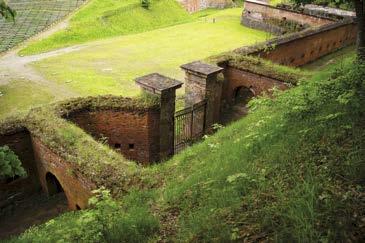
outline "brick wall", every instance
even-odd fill
[[[223,88],[222,96],[222,100],[227,104],[232,104],[234,100],[235,90],[239,87],[243,87],[250,88],[254,91],[254,95],[260,95],[264,92],[276,87],[281,90],[285,90],[289,88],[285,83],[272,78],[267,77],[249,72],[241,70],[231,67],[226,67],[224,71],[225,80]]]
[[[0,136],[0,146],[7,145],[19,158],[22,164],[28,175],[25,179],[19,179],[7,184],[0,184],[0,191],[2,195],[5,195],[5,192],[20,192],[24,194],[28,194],[39,191],[40,187],[37,170],[35,162],[33,150],[30,135],[28,131],[24,130],[6,134]]]
[[[357,28],[355,23],[349,22],[351,23],[337,23],[321,27],[315,30],[308,30],[298,33],[288,38],[283,38],[278,41],[274,41],[271,43],[275,46],[274,50],[268,51],[264,51],[262,50],[252,54],[257,54],[261,57],[283,65],[294,66],[300,66],[316,60],[321,57],[337,50],[343,47],[356,43],[356,38]]]
[[[155,111],[138,112],[128,111],[100,111],[90,112],[82,111],[71,115],[67,118],[83,129],[95,138],[98,139],[106,138],[109,145],[117,150],[127,158],[133,160],[146,164],[160,160],[159,159],[159,112]]]
[[[95,189],[95,185],[81,175],[74,166],[67,162],[55,153],[49,149],[36,137],[32,137],[32,143],[33,145],[35,158],[39,175],[40,183],[44,191],[49,193],[50,191],[49,185],[47,183],[46,177],[47,173],[52,173],[57,179],[61,185],[67,198],[68,202],[69,208],[74,210],[77,209],[77,206],[82,209],[87,207],[88,203],[88,199],[92,196],[91,190]]]
[[[178,0],[178,1],[188,12],[193,13],[198,11],[201,10],[209,8],[223,8],[231,5],[232,4],[232,0]]]
[[[293,11],[284,9],[282,9],[271,6],[264,2],[258,1],[254,1],[245,1],[245,9],[242,17],[247,16],[251,17],[255,19],[260,19],[271,18],[280,20],[284,18],[288,20],[294,21],[304,25],[306,24],[312,26],[316,27],[321,26],[332,23],[334,21],[327,18],[323,18]]]

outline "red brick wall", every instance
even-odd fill
[[[67,198],[70,209],[77,209],[76,206],[77,205],[82,209],[87,207],[88,203],[88,199],[92,196],[91,190],[95,189],[95,185],[81,175],[76,169],[73,165],[63,159],[45,146],[38,138],[32,137],[32,141],[34,150],[35,158],[37,162],[37,166],[41,185],[44,191],[48,193],[48,188],[46,179],[46,175],[49,171],[57,178],[61,185],[64,191]]]
[[[306,64],[315,60],[338,49],[356,42],[356,33],[357,31],[356,24],[350,23],[351,24],[340,25],[335,28],[331,28],[323,31],[319,31],[309,35],[302,35],[292,40],[283,42],[276,45],[274,50],[268,52],[262,51],[258,54],[263,58],[268,59],[276,63],[291,66],[300,66]]]
[[[186,10],[190,13],[196,12],[199,11],[200,7],[200,0],[184,0],[180,1],[180,2]]]
[[[232,1],[230,0],[178,0],[183,7],[190,13],[197,12],[197,11],[209,8],[223,8],[232,5]]]
[[[251,14],[258,13],[262,14],[262,16],[266,18],[283,19],[284,17],[288,20],[294,21],[303,24],[307,24],[311,26],[320,26],[331,23],[334,21],[324,18],[317,17],[306,14],[299,13],[292,11],[276,8],[268,5],[264,2],[252,1],[245,1],[245,10],[246,14],[250,15]]]
[[[225,80],[222,94],[222,98],[225,102],[229,104],[233,102],[235,89],[241,86],[249,88],[251,87],[254,91],[255,95],[259,95],[266,91],[268,91],[274,87],[276,87],[282,90],[288,89],[288,86],[284,83],[274,79],[252,73],[231,67],[227,67],[224,72]]]
[[[33,149],[29,132],[24,130],[19,132],[9,134],[0,136],[0,146],[7,145],[19,158],[22,164],[28,175],[27,178],[19,179],[7,184],[0,184],[0,193],[5,191],[18,192],[22,192],[26,194],[35,192],[40,190],[40,186],[37,171],[37,169],[34,158]]]
[[[153,162],[158,161],[159,157],[159,112],[153,111],[142,112],[122,111],[104,111],[88,112],[84,111],[72,115],[67,118],[79,126],[95,138],[99,139],[103,137],[107,138],[108,144],[113,148],[118,147],[117,150],[127,158],[133,160],[146,164]]]

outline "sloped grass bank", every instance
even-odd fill
[[[100,39],[113,36],[130,34],[143,32],[159,28],[186,22],[191,21],[195,18],[190,15],[183,9],[179,3],[173,0],[153,0],[149,9],[142,8],[139,0],[126,0],[122,1],[108,0],[90,0],[92,1],[79,11],[71,18],[69,28],[58,32],[43,40],[34,42],[29,45],[24,49],[20,51],[20,55],[28,55],[43,52],[62,47],[83,43],[88,41]]]
[[[76,241],[87,239],[91,242],[108,242],[115,232],[123,232],[131,238],[121,238],[127,242],[135,237],[143,242],[160,240],[205,242],[254,241],[264,240],[293,242],[334,241],[362,241],[365,234],[362,220],[365,214],[364,196],[365,166],[365,134],[364,130],[365,106],[365,66],[352,63],[355,59],[351,58],[314,76],[309,80],[303,80],[299,86],[283,93],[277,93],[275,99],[261,98],[251,102],[251,114],[208,138],[203,142],[184,151],[166,163],[144,169],[141,176],[144,186],[135,188],[126,196],[117,200],[120,205],[117,211],[113,205],[117,202],[105,200],[106,213],[97,206],[85,211],[67,214],[39,227],[34,228],[12,241],[16,242],[39,241],[51,242],[57,240]],[[110,216],[114,211],[125,216],[115,218]],[[86,224],[79,223],[95,214]],[[136,227],[128,228],[128,223],[132,223]]]

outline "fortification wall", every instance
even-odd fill
[[[290,66],[300,66],[316,60],[321,57],[347,46],[356,43],[356,37],[357,29],[356,24],[351,21],[349,22],[341,22],[328,25],[314,29],[307,30],[285,37],[268,42],[266,45],[273,48],[269,49],[262,48],[262,49],[251,54],[253,54],[272,61],[279,64]]]
[[[222,97],[222,101],[226,104],[233,104],[235,97],[235,91],[240,87],[244,87],[249,88],[253,91],[255,96],[261,95],[265,92],[269,92],[275,87],[281,90],[285,90],[289,88],[289,85],[283,82],[273,78],[264,76],[262,75],[256,74],[252,72],[241,70],[233,67],[227,66],[224,71],[224,75],[225,81],[223,86]]]
[[[41,140],[33,136],[32,141],[34,152],[40,183],[44,191],[51,195],[54,186],[53,182],[47,181],[47,174],[50,173],[56,177],[62,188],[67,198],[68,202],[69,208],[74,210],[86,208],[88,204],[88,200],[92,195],[91,191],[95,189],[95,185],[81,175],[75,166],[65,160],[45,146],[41,141]]]
[[[266,27],[265,18],[272,18],[280,20],[284,17],[289,20],[300,22],[310,25],[314,27],[299,32],[280,37],[258,45],[247,48],[238,49],[237,52],[243,55],[255,55],[272,61],[279,64],[291,66],[300,66],[306,64],[346,46],[350,45],[355,43],[357,30],[356,24],[352,18],[343,18],[343,16],[336,16],[345,20],[337,20],[337,22],[332,19],[322,17],[294,11],[289,9],[278,8],[270,6],[263,2],[251,0],[245,2],[245,8],[243,20],[247,14],[252,16],[257,20],[265,25],[258,24],[258,28]],[[249,21],[242,21],[245,23],[252,23]],[[256,23],[254,25],[250,27],[256,27]]]
[[[271,6],[264,2],[251,0],[249,1],[245,1],[245,5],[242,17],[248,17],[259,20],[272,19],[276,19],[283,20],[283,19],[297,22],[303,25],[307,25],[315,27],[326,25],[334,22],[333,20],[328,18],[316,16],[304,13],[293,11],[294,10],[283,9]]]
[[[204,9],[211,8],[223,8],[229,6],[233,4],[232,0],[179,0],[179,2],[189,13],[193,13]]]
[[[140,162],[144,164],[158,161],[159,157],[159,126],[160,116],[159,112],[158,112],[152,110],[143,112],[133,111],[94,111],[92,112],[84,111],[72,114],[66,119],[68,119],[76,124],[98,140],[105,139],[110,146],[118,151],[128,159]]]

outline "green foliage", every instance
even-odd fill
[[[4,0],[0,0],[0,15],[7,20],[14,20],[16,16],[16,11],[12,9],[12,8],[8,6],[7,2]]]
[[[130,241],[158,240],[176,242],[207,242],[252,241],[263,240],[283,242],[344,241],[350,238],[356,241],[363,235],[361,217],[365,212],[363,199],[365,175],[365,132],[363,123],[365,102],[365,66],[353,62],[355,58],[350,58],[328,70],[324,70],[286,92],[275,91],[275,100],[265,96],[254,100],[250,103],[251,110],[248,116],[208,137],[201,143],[189,148],[165,163],[143,169],[139,177],[142,187],[137,186],[121,199],[114,201],[109,198],[109,193],[103,190],[98,191],[97,196],[90,201],[92,208],[81,212],[66,214],[41,226],[33,228],[15,240],[22,241],[52,241],[59,239],[66,241]],[[154,235],[158,228],[156,218],[160,220],[160,238]],[[150,210],[154,210],[155,217],[151,216]],[[66,143],[72,136],[67,135]]]
[[[149,9],[150,5],[150,0],[141,0],[141,6],[146,9]]]
[[[170,177],[166,179],[163,200],[167,202],[167,207],[175,208],[180,214],[178,239],[182,241],[207,241],[214,239],[220,241],[241,240],[254,241],[258,237],[275,241],[310,242],[318,239],[329,242],[336,240],[340,241],[357,235],[359,228],[353,227],[361,221],[360,217],[354,216],[365,212],[365,205],[360,203],[363,187],[365,163],[364,159],[365,133],[363,125],[365,99],[364,66],[355,64],[351,58],[331,71],[322,72],[297,87],[285,92],[277,92],[275,100],[265,97],[251,101],[251,114],[247,117],[206,139],[203,143],[185,151],[176,157],[166,168]]]
[[[92,192],[96,195],[89,200],[90,209],[76,212],[67,213],[44,224],[38,227],[34,227],[26,231],[21,237],[12,239],[10,242],[137,242],[148,242],[149,237],[153,237],[158,230],[158,222],[145,206],[138,204],[127,209],[119,202],[112,199],[108,190],[102,188]]]
[[[4,146],[0,147],[0,180],[16,177],[15,176],[25,177],[27,174],[23,167],[22,166],[21,162],[14,152],[7,146]]]

